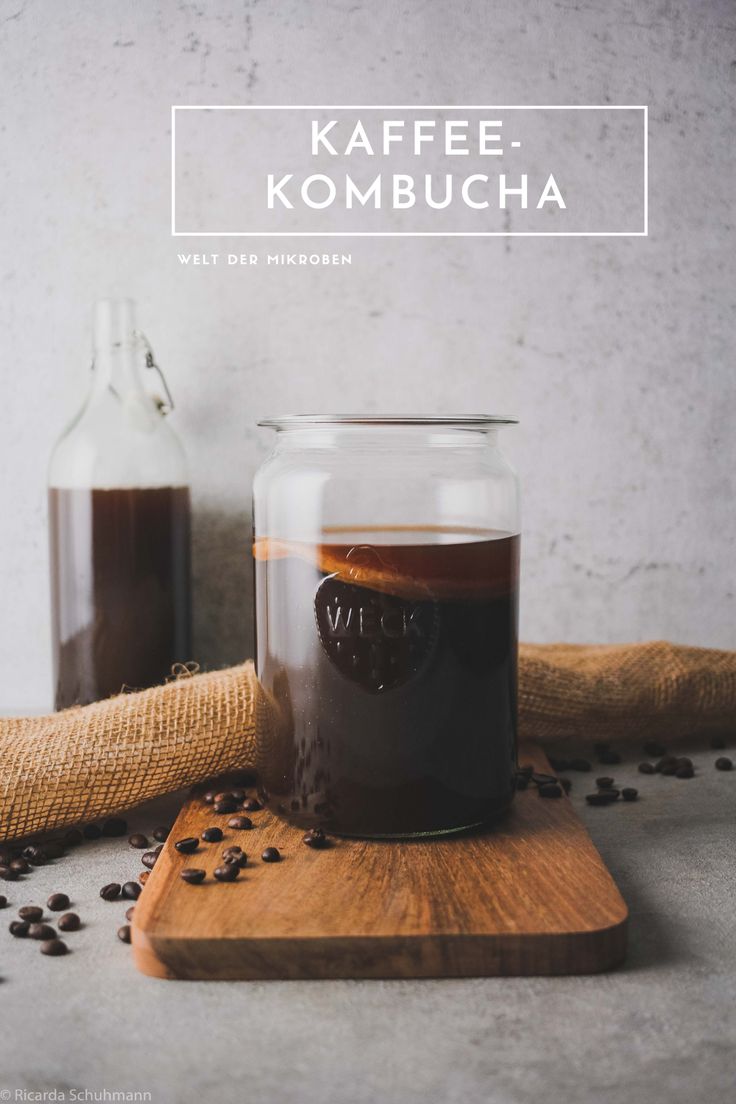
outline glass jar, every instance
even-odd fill
[[[268,419],[258,424],[277,430],[276,444],[254,481],[254,535],[257,671],[274,704],[276,722],[271,743],[262,755],[261,783],[268,806],[297,826],[362,837],[413,837],[458,831],[492,822],[507,809],[515,789],[519,516],[517,477],[497,447],[498,430],[514,420],[489,416],[448,418],[300,416]]]
[[[54,447],[49,469],[49,521],[55,702],[57,709],[102,699],[127,688],[143,688],[165,681],[175,663],[190,661],[190,500],[185,458],[180,442],[164,416],[173,404],[147,339],[135,327],[135,304],[129,299],[99,301],[95,306],[92,379],[85,405]],[[154,378],[165,399],[143,383]]]

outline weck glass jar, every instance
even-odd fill
[[[258,676],[273,700],[276,722],[260,778],[268,806],[298,826],[363,837],[410,837],[454,832],[488,823],[504,813],[513,797],[516,762],[516,723],[519,502],[517,478],[497,446],[498,431],[514,420],[492,416],[438,418],[398,417],[297,416],[267,419],[258,424],[276,429],[276,444],[254,481],[254,546]]]

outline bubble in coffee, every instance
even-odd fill
[[[455,831],[487,823],[504,812],[513,796],[516,747],[518,536],[494,531],[386,529],[329,533],[323,544],[260,538],[254,543],[258,637],[258,674],[274,700],[278,721],[263,760],[262,784],[270,807],[300,827],[321,827],[330,832],[361,836],[408,836]]]

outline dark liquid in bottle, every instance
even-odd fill
[[[518,537],[501,534],[478,536],[432,532],[401,531],[362,531],[319,546],[262,539],[255,543],[259,676],[275,701],[278,720],[260,777],[270,807],[300,826],[320,825],[333,832],[363,836],[410,835],[458,830],[493,820],[506,809],[513,795],[516,752]]]
[[[163,682],[171,673],[172,664],[190,660],[189,555],[190,525],[189,491],[187,487],[92,489],[51,488],[49,498],[55,688],[56,709],[100,700],[128,688],[144,688]]]

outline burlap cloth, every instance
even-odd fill
[[[0,839],[10,839],[93,819],[236,768],[259,768],[268,755],[274,708],[256,678],[251,661],[240,666],[172,681],[164,686],[43,717],[0,719]],[[732,730],[736,725],[736,653],[656,643],[608,646],[522,645],[520,656],[520,730],[522,738],[551,742],[568,738],[574,741],[664,739],[668,742],[699,733]]]

